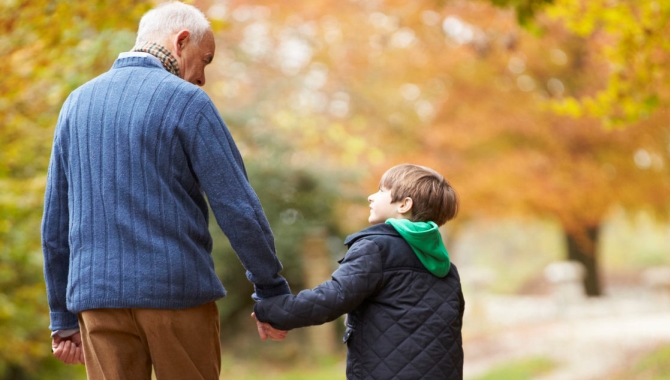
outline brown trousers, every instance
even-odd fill
[[[179,310],[125,308],[127,309],[95,309],[82,312],[78,315],[83,345],[88,380],[151,380],[153,367],[157,380],[219,380],[221,364],[221,350],[219,336],[219,312],[215,301],[197,307]]]

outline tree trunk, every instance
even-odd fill
[[[583,282],[586,296],[601,296],[602,292],[600,283],[596,250],[599,236],[599,226],[594,227],[589,227],[584,230],[577,232],[570,232],[566,233],[568,253],[568,259],[579,262],[584,266],[585,274]]]
[[[306,285],[309,289],[315,287],[331,277],[330,257],[327,249],[326,240],[326,230],[323,228],[316,227],[307,233],[303,243],[303,265],[305,269],[304,276]],[[335,327],[333,323],[327,323],[322,325],[309,327],[306,331],[310,341],[310,352],[322,355],[334,354],[336,347],[337,337]]]

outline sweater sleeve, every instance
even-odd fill
[[[44,260],[44,273],[50,310],[50,329],[54,331],[74,328],[78,327],[77,315],[67,311],[66,300],[70,256],[69,239],[68,183],[62,155],[62,149],[58,135],[65,118],[62,112],[56,130],[47,178],[43,216],[41,229]]]
[[[364,300],[377,292],[382,282],[383,275],[381,257],[378,247],[374,242],[366,239],[361,239],[352,246],[341,263],[340,267],[332,274],[332,279],[310,290],[304,290],[296,295],[283,295],[256,303],[254,307],[254,311],[259,321],[268,322],[274,327],[282,330],[286,330],[313,325],[319,325],[333,320],[346,313],[350,312],[360,305]]]
[[[208,99],[195,118],[195,126],[186,122],[186,128],[193,128],[185,134],[191,136],[191,140],[185,147],[195,173],[206,195],[218,224],[229,240],[231,245],[246,270],[247,278],[254,284],[255,292],[253,297],[256,301],[278,295],[290,293],[288,283],[279,273],[283,268],[276,255],[273,235],[257,195],[249,183],[243,161],[236,145],[227,127],[214,106]]]

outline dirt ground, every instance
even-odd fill
[[[513,360],[540,356],[553,359],[558,365],[555,371],[541,376],[536,380],[585,380],[606,379],[608,374],[627,366],[642,353],[659,345],[670,343],[670,294],[661,294],[642,289],[622,289],[604,297],[565,300],[552,296],[521,297],[477,296],[466,297],[467,306],[464,325],[465,379],[473,379],[495,367]]]

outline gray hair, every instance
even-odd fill
[[[148,42],[161,42],[166,38],[182,30],[186,29],[191,33],[190,38],[196,45],[200,43],[206,32],[211,29],[210,23],[202,12],[194,6],[188,5],[178,1],[173,1],[161,4],[144,14],[140,21],[136,41],[136,46]]]

